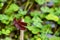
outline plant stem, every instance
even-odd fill
[[[1,10],[1,13],[4,13],[7,8],[9,7],[12,2],[12,0],[7,0],[7,3],[5,3]]]
[[[24,10],[26,10],[29,4],[30,4],[29,0],[27,2]]]
[[[32,7],[33,3],[31,3],[28,9],[28,10]]]
[[[20,40],[24,40],[24,30],[20,30]]]

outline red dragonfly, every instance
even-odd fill
[[[18,28],[16,29],[25,30],[27,28],[24,26],[27,26],[27,23],[23,22],[22,19],[17,20],[15,17],[13,21],[14,25]]]

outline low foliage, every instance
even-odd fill
[[[34,40],[60,40],[60,0],[19,0],[21,1],[17,0],[12,0],[8,1],[10,0],[7,0],[3,1],[5,0],[0,0],[0,36],[5,35],[5,37],[7,36],[11,37],[9,36],[12,34],[13,36],[13,33],[17,32],[17,34],[14,35],[14,38],[17,39],[19,38],[19,33],[18,35],[19,31],[18,33],[19,30],[18,31],[17,27],[14,26],[14,24],[13,19],[16,18],[18,20],[22,18],[23,18],[25,23],[27,23],[25,34],[25,40],[29,40],[27,39]],[[9,40],[9,38],[8,37],[6,38],[5,39],[5,40]]]

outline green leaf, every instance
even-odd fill
[[[41,30],[41,33],[50,34],[52,33],[51,28],[52,27],[48,24],[46,25],[44,25]]]
[[[8,9],[5,10],[5,13],[8,13],[6,14],[11,13],[15,11],[18,11],[19,8],[18,5],[14,4],[11,4]]]
[[[9,21],[13,21],[14,17],[14,14],[13,14],[9,17]]]
[[[0,20],[8,20],[10,18],[6,15],[0,14]]]
[[[4,3],[0,3],[0,9],[3,7]]]
[[[27,27],[30,31],[34,29],[34,26],[27,26],[26,29]]]
[[[40,16],[40,11],[34,10],[36,11],[33,11],[29,14],[32,16]]]
[[[59,24],[60,24],[60,19],[56,22]]]
[[[46,15],[44,14],[40,14],[41,19],[45,18]]]
[[[8,0],[0,0],[0,2],[6,2]]]
[[[52,14],[48,14],[45,18],[48,20],[52,20],[57,21],[59,20],[58,16]]]
[[[4,34],[6,33],[5,29],[2,29],[1,33],[2,31],[2,34]]]
[[[32,25],[39,28],[42,28],[42,23],[41,25],[42,21],[39,17],[33,17],[32,20],[33,24]]]
[[[42,28],[43,27],[41,23],[35,22],[33,22],[33,24],[35,27]]]
[[[12,40],[10,37],[6,37],[4,40]]]
[[[33,31],[32,29],[32,33],[34,34],[38,34],[40,31],[40,29],[36,28],[35,27]]]
[[[54,14],[58,16],[60,15],[60,7],[56,8],[55,7],[56,12]]]
[[[45,0],[34,0],[40,5],[41,5],[45,3]]]
[[[41,40],[41,38],[37,38],[36,40]]]
[[[0,32],[0,36],[2,34],[1,30]]]
[[[60,40],[60,37],[52,36],[54,37],[49,38],[49,40]]]
[[[5,24],[9,24],[10,21],[6,20],[1,20],[1,22]]]
[[[20,16],[26,15],[27,11],[25,9],[24,12],[21,8],[18,12]]]
[[[41,40],[41,38],[39,34],[38,35],[34,35],[34,39],[39,40]]]
[[[28,16],[27,15],[24,19],[25,22],[27,23],[31,23],[32,22],[30,17]]]
[[[42,7],[40,8],[43,13],[49,12],[50,9],[46,6],[44,7]]]
[[[55,3],[59,3],[60,1],[60,0],[51,0]]]
[[[36,16],[32,18],[32,21],[35,22],[40,22],[41,23],[42,22],[41,18],[40,18]]]
[[[40,36],[42,40],[48,40],[47,36],[45,35],[47,34],[42,33]]]
[[[38,27],[31,26],[27,26],[28,29],[34,34],[36,34],[40,32],[40,29],[36,28]],[[37,30],[37,31],[36,32],[36,30]]]
[[[55,13],[54,10],[55,12],[54,8],[50,8],[50,10],[48,10],[50,14],[54,14]]]
[[[2,29],[1,33],[2,31],[2,34],[9,35],[10,31],[11,30],[8,30]]]
[[[6,30],[6,35],[9,35],[11,31],[10,30]]]

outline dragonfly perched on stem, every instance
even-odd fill
[[[24,27],[27,26],[27,23],[24,22],[24,19],[17,20],[15,17],[13,21],[14,23],[14,24],[17,28],[18,29],[20,30],[20,40],[24,40],[24,32],[26,28]]]

